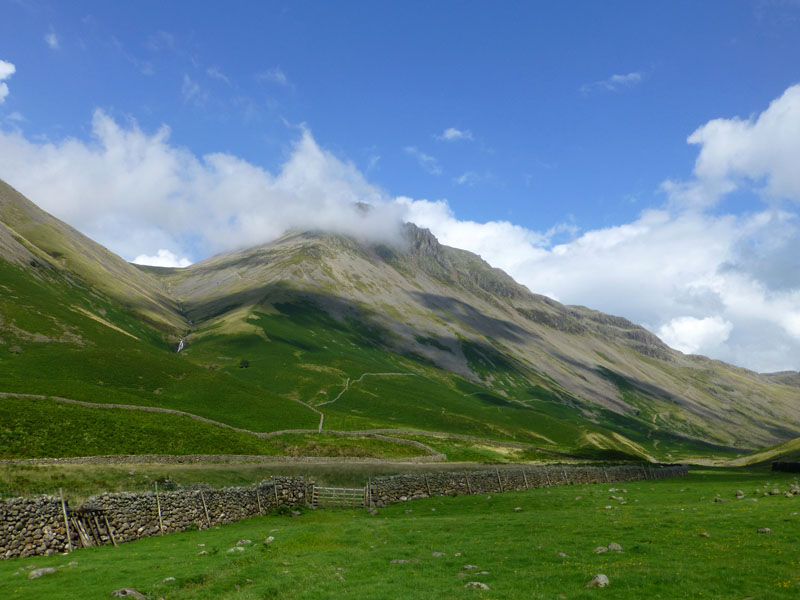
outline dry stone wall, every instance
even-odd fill
[[[658,479],[684,476],[688,474],[688,468],[683,465],[648,466],[591,466],[554,465],[518,468],[501,468],[457,473],[451,472],[432,474],[411,474],[371,479],[369,486],[369,496],[371,505],[380,507],[388,504],[433,496],[449,496],[490,492],[495,493],[558,485],[621,482],[651,479]]]
[[[109,523],[116,542],[125,542],[156,535],[230,523],[266,512],[279,506],[299,506],[306,503],[307,485],[303,478],[278,477],[252,486],[217,489],[190,489],[162,492],[131,492],[107,493],[91,497],[81,508],[102,510]],[[56,496],[38,496],[33,498],[17,498],[0,501],[0,558],[7,558],[54,554],[68,549],[64,508],[70,516],[74,513]],[[73,547],[81,547],[79,533],[71,526],[70,539]],[[103,542],[111,542],[103,521],[98,528]]]
[[[83,510],[103,515],[95,530],[103,543],[111,542],[106,519],[117,543],[194,528],[200,529],[230,523],[266,512],[280,506],[294,507],[306,504],[311,499],[314,483],[295,477],[277,477],[251,486],[219,489],[203,488],[141,493],[137,492],[106,493],[91,497],[83,506],[73,511],[56,495],[0,500],[0,558],[47,555],[68,550],[67,519]],[[371,479],[368,486],[368,498],[371,506],[380,506],[424,497],[501,492],[559,485],[621,482],[686,476],[689,469],[682,465],[604,466],[550,465],[543,466],[508,467],[461,472],[446,472],[426,474],[411,474]],[[69,541],[74,548],[82,545],[79,532],[70,526]]]

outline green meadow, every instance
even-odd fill
[[[497,494],[424,499],[390,506],[372,516],[364,510],[324,509],[303,512],[299,518],[277,513],[218,528],[152,538],[119,546],[77,550],[70,555],[17,559],[0,562],[0,589],[4,598],[41,599],[70,597],[107,598],[115,588],[133,587],[152,599],[375,598],[496,598],[500,599],[679,598],[796,598],[800,592],[800,560],[796,551],[800,540],[800,496],[762,495],[773,488],[787,490],[796,477],[760,469],[695,469],[688,478],[615,484],[567,486]],[[55,567],[57,572],[31,581],[25,578],[29,567]],[[587,589],[584,585],[599,573],[609,576],[610,586],[604,589]],[[464,588],[472,580],[488,585],[489,591]],[[252,540],[242,552],[227,552],[241,540]],[[596,553],[594,549],[617,543],[623,549]],[[737,501],[736,490],[742,490],[746,497]],[[717,494],[728,502],[713,502]],[[767,527],[772,533],[757,533]]]

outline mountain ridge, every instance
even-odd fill
[[[440,244],[429,231],[406,223],[400,244],[377,244],[330,233],[293,231],[260,246],[222,254],[180,269],[131,265],[41,210],[3,183],[0,187],[0,266],[7,275],[4,287],[23,301],[0,303],[0,342],[25,351],[14,359],[0,358],[0,382],[7,390],[37,393],[51,389],[63,396],[96,402],[108,376],[127,404],[145,403],[179,409],[240,427],[264,401],[273,408],[258,414],[260,431],[309,427],[315,418],[301,406],[324,411],[331,429],[420,428],[547,444],[560,451],[587,448],[668,458],[693,452],[732,452],[781,443],[800,435],[800,405],[794,374],[759,374],[704,357],[688,356],[668,347],[654,334],[626,319],[579,306],[568,306],[534,293],[476,255]],[[29,320],[28,331],[44,337],[54,318],[98,353],[93,368],[115,372],[101,356],[107,338],[130,355],[132,370],[143,353],[153,362],[151,392],[112,373],[91,384],[91,370],[50,379],[12,368],[47,348],[15,333]],[[33,288],[71,297],[59,311]],[[207,386],[188,394],[179,371],[185,371]],[[234,384],[239,406],[213,400]],[[363,380],[363,373],[415,375],[402,378],[380,377]],[[76,357],[90,350],[63,342]],[[179,356],[173,353],[181,337],[187,342]],[[42,389],[21,389],[36,382]]]

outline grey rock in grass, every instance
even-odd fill
[[[375,508],[371,508],[368,512],[369,515],[373,516],[377,516],[379,513],[377,509]]]
[[[467,589],[477,589],[486,591],[490,590],[489,586],[481,582],[473,581],[466,583],[464,587]]]
[[[432,555],[434,557],[440,557],[445,556],[445,553],[439,552],[433,552]]]
[[[463,566],[463,570],[469,570],[478,569],[479,567],[475,565],[468,564]]]
[[[227,553],[242,552],[246,549],[245,548],[241,546],[236,546],[227,550]]]
[[[208,555],[209,553],[208,551],[202,550],[204,551],[200,551],[197,555],[199,556]]]
[[[268,536],[264,541],[265,544],[269,544],[273,542],[275,539],[275,537],[273,536]]]
[[[520,507],[516,507],[512,510],[514,510],[514,512],[518,512],[522,510],[522,508]]]
[[[609,549],[607,547],[603,546],[598,546],[600,547],[596,547],[593,551],[595,553],[603,553],[608,552]]]
[[[136,600],[147,600],[146,596],[137,590],[132,588],[123,588],[113,591],[111,594],[112,597],[127,597],[132,598]]]
[[[730,500],[725,498],[720,497],[716,497],[714,500],[714,502],[722,503],[723,502],[727,502]]]
[[[568,557],[568,555],[566,553],[562,552],[558,552],[556,555],[559,557],[564,558]]]
[[[413,559],[396,559],[390,560],[391,564],[397,564],[414,563],[418,563],[420,559],[416,558],[411,558]]]
[[[27,577],[29,579],[35,579],[47,574],[52,574],[57,572],[57,569],[50,567],[45,568],[40,568],[30,571]]]
[[[460,572],[455,576],[459,578],[463,578],[467,577],[467,573],[461,572]]]
[[[710,534],[709,533],[704,531],[699,534],[700,537],[709,538],[710,536]]]
[[[79,564],[78,561],[72,561],[67,564],[70,566],[77,566]]]
[[[622,546],[616,543],[611,543],[608,545],[608,549],[613,551],[617,551],[619,552],[623,550]]]
[[[177,579],[174,577],[170,576],[165,578],[161,581],[164,583],[174,581]]]
[[[771,533],[771,529],[769,528],[759,528],[757,531],[757,533],[762,534],[769,534]]]
[[[770,491],[770,495],[780,495],[781,493],[781,491],[779,489],[775,488]]]
[[[610,585],[609,578],[604,574],[596,574],[591,581],[586,584],[585,588],[601,588]]]
[[[741,490],[737,490],[736,494],[737,499],[740,499],[744,497],[744,492]]]
[[[243,539],[239,540],[238,539],[237,544],[238,546],[247,545],[251,544],[253,542],[251,540]]]

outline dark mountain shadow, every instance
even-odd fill
[[[522,343],[527,339],[537,337],[533,333],[510,321],[487,316],[476,308],[456,298],[423,292],[410,291],[409,294],[428,309],[434,312],[446,321],[451,322],[456,319],[468,327],[487,337],[506,340],[516,343]]]

